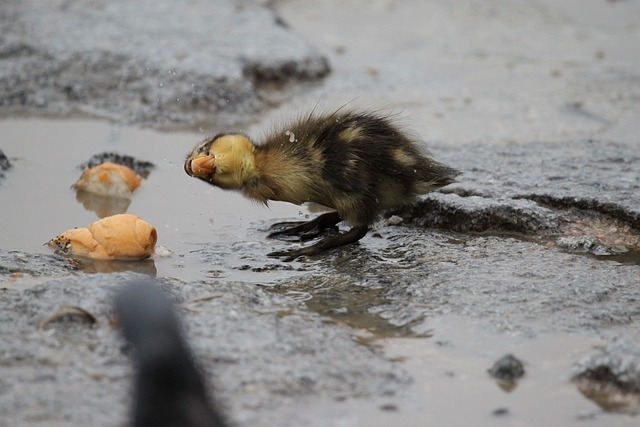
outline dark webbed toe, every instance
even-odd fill
[[[321,215],[311,221],[303,222],[283,222],[272,225],[269,229],[276,229],[283,228],[269,234],[268,237],[288,241],[292,241],[291,237],[297,237],[297,241],[306,241],[317,237],[325,230],[329,229],[337,231],[338,227],[335,225],[342,220],[337,212],[330,212]]]
[[[320,254],[332,248],[347,245],[358,241],[365,236],[368,230],[368,226],[364,225],[355,226],[345,233],[330,237],[327,237],[312,245],[296,249],[281,251],[275,251],[268,254],[271,257],[286,257],[283,261],[288,262],[292,261],[301,256],[311,256]]]

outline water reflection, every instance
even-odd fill
[[[316,287],[310,289],[302,284],[290,286],[277,285],[268,289],[274,292],[284,294],[304,303],[312,311],[330,318],[335,322],[360,331],[366,331],[373,338],[404,337],[420,336],[410,329],[412,324],[395,325],[380,315],[372,311],[371,307],[378,307],[389,302],[384,296],[385,288],[367,288],[355,285],[347,287],[336,286]]]
[[[157,271],[154,260],[153,259],[137,260],[98,260],[82,257],[75,257],[71,262],[79,269],[87,273],[104,273],[127,272],[134,272],[149,275],[147,276],[156,277]]]
[[[585,397],[593,402],[606,412],[627,414],[632,415],[640,415],[640,393],[631,391],[624,391],[619,387],[612,383],[582,378],[575,381],[578,389]]]
[[[129,198],[108,196],[104,196],[82,190],[77,190],[76,195],[76,200],[83,205],[85,210],[94,211],[100,219],[113,215],[126,213],[131,201]]]

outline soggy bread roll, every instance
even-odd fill
[[[148,257],[153,253],[157,239],[156,229],[150,224],[137,216],[129,214],[120,214],[101,219],[91,224],[86,228],[77,228],[68,230],[48,242],[48,246],[56,248],[70,255],[83,256],[96,259],[119,260],[144,259]]]
[[[139,187],[142,179],[135,171],[126,166],[111,162],[105,162],[91,168],[86,168],[81,176],[74,186],[77,190],[82,190],[104,196],[117,197],[129,197],[135,189]]]

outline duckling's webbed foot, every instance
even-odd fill
[[[368,229],[368,225],[358,225],[360,226],[355,226],[345,233],[335,236],[327,237],[313,245],[297,249],[282,251],[275,251],[268,254],[271,257],[286,257],[283,261],[287,262],[292,261],[301,256],[310,256],[317,255],[329,249],[357,242],[366,235]]]
[[[269,228],[274,229],[284,228],[273,232],[268,235],[269,238],[276,238],[284,240],[292,240],[287,237],[297,237],[296,240],[303,241],[309,240],[314,238],[321,234],[324,230],[329,229],[337,230],[336,224],[342,220],[337,212],[329,212],[320,215],[311,221],[303,222],[283,222],[274,224]]]

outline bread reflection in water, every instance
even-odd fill
[[[83,190],[76,190],[76,200],[84,206],[85,210],[94,211],[99,219],[118,214],[126,213],[131,202],[129,198],[122,197],[104,196]]]
[[[157,277],[157,270],[153,259],[135,260],[101,260],[84,257],[75,257],[70,259],[72,264],[79,269],[87,273],[106,273],[129,272],[134,272],[144,274],[153,277]]]

